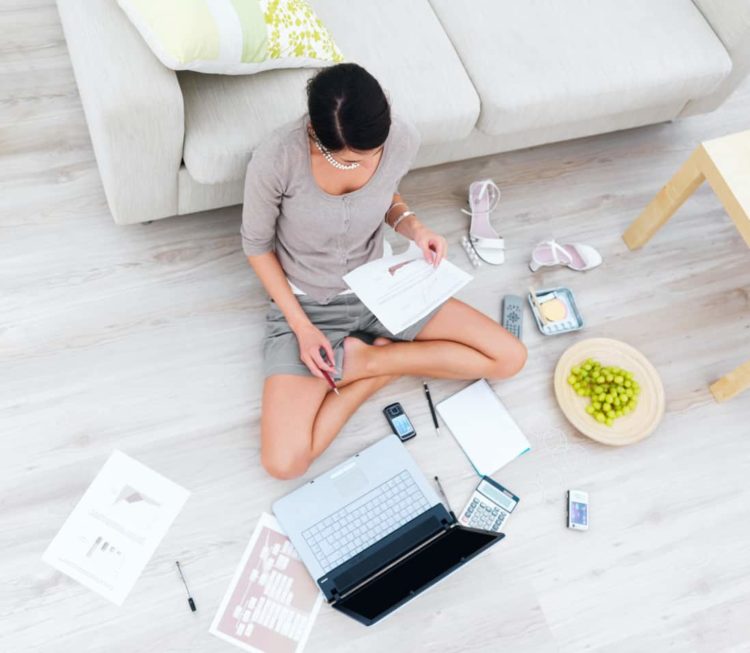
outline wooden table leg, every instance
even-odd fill
[[[725,376],[710,385],[710,389],[717,402],[722,402],[730,399],[746,389],[750,388],[750,360],[743,364]]]
[[[661,228],[685,201],[703,182],[705,178],[700,166],[701,160],[704,154],[700,146],[660,191],[637,218],[623,234],[623,240],[631,250],[640,248],[649,241],[654,234]]]

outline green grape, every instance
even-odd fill
[[[568,377],[568,382],[580,397],[589,397],[589,402],[585,409],[587,414],[591,415],[597,422],[612,426],[615,420],[633,411],[637,404],[637,399],[640,389],[631,372],[615,365],[603,365],[593,358],[589,358],[572,367]]]

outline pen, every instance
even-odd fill
[[[432,401],[430,391],[427,383],[423,381],[424,390],[427,400],[436,432],[439,437],[440,434],[439,427],[435,409]]]
[[[434,478],[439,491],[444,500],[450,514],[454,520],[456,519],[455,515],[451,508],[450,504],[437,475],[435,475]]]
[[[179,562],[180,561],[176,561],[176,565],[181,579],[185,587],[188,599],[188,603],[192,612],[196,612],[197,610],[194,600],[190,594],[185,578],[183,574],[181,566]]]
[[[333,379],[328,371],[321,369],[321,371],[332,390],[338,395],[341,395]],[[327,355],[321,347],[320,352],[322,357],[325,362],[329,362]]]

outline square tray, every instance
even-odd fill
[[[563,321],[544,325],[531,297],[531,293],[527,293],[527,299],[539,331],[546,336],[551,336],[580,330],[584,325],[583,319],[578,309],[572,292],[569,288],[563,287],[543,289],[536,292],[537,298],[540,301],[548,295],[555,293],[558,298],[566,304],[569,314],[567,318]]]

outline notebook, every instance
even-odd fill
[[[436,405],[437,410],[468,458],[477,473],[481,476],[490,476],[499,469],[520,455],[530,450],[530,444],[486,380],[481,379]]]

